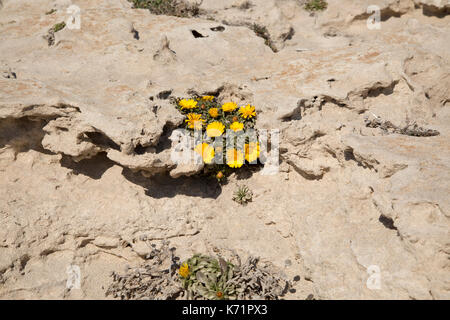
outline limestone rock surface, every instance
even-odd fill
[[[54,299],[104,298],[110,271],[121,271],[150,257],[153,246],[169,241],[184,260],[194,253],[213,254],[235,252],[242,256],[257,256],[272,262],[290,278],[301,276],[288,298],[304,299],[311,294],[320,299],[450,299],[450,22],[448,1],[389,0],[371,1],[329,0],[325,12],[306,12],[303,0],[203,0],[198,16],[187,18],[152,14],[147,10],[133,8],[127,0],[4,0],[0,2],[0,250],[0,297],[5,299],[32,298]],[[244,177],[233,175],[225,186],[196,175],[204,165],[179,164],[173,160],[173,146],[184,138],[175,132],[184,119],[169,101],[194,94],[216,94],[220,99],[253,104],[258,108],[258,129],[279,130],[279,168],[266,168]],[[401,128],[413,122],[422,128],[436,130],[439,135],[417,136],[386,132],[383,128],[366,126],[366,119],[376,117]],[[253,191],[253,201],[244,207],[232,201],[234,190],[243,183]],[[68,266],[80,267],[81,288],[67,289]],[[375,4],[380,8],[380,29],[368,29],[368,6]],[[80,28],[75,28],[68,9],[73,4],[79,8]],[[62,21],[67,27],[53,33],[49,30]],[[373,269],[379,282],[372,286]]]

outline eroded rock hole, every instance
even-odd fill
[[[394,81],[392,84],[387,87],[378,87],[370,89],[367,93],[367,97],[377,97],[381,95],[383,95],[387,96],[393,94],[396,84],[397,86],[398,81]]]
[[[389,8],[385,8],[387,9],[381,11],[381,21],[386,21],[393,17],[398,18],[402,16],[403,15],[401,12],[397,12]]]
[[[195,38],[202,38],[207,37],[203,35],[199,32],[195,30],[191,30],[192,33]]]
[[[218,32],[222,32],[226,29],[225,28],[224,26],[216,26],[218,27],[214,27],[210,28],[211,31]]]
[[[140,155],[144,154],[145,152],[146,154],[146,147],[145,147],[140,144],[138,144],[134,149],[134,153]]]
[[[7,79],[17,79],[17,76],[15,72],[8,70],[7,71],[3,71],[3,77]]]
[[[432,5],[423,5],[422,9],[422,13],[426,16],[433,16],[439,18],[443,18],[450,14],[450,8],[448,7],[441,8],[441,9],[436,7]]]
[[[99,146],[103,146],[114,149],[115,150],[120,151],[120,146],[108,137],[102,133],[100,132],[84,132],[84,135],[88,138],[85,140],[87,140],[92,143]]]
[[[132,34],[134,39],[139,40],[140,40],[139,32],[134,28],[132,28],[131,31]]]
[[[25,152],[29,151],[31,149],[43,153],[50,154],[51,152],[43,148],[41,142],[45,134],[43,128],[49,121],[42,119],[33,119],[25,117],[18,119],[0,119],[0,147],[9,146],[13,148],[16,153]]]
[[[19,267],[20,271],[24,270],[28,262],[31,258],[28,254],[26,254],[22,256],[19,260]]]
[[[393,219],[386,216],[382,214],[381,214],[379,218],[379,222],[380,222],[387,228],[392,230],[396,230],[398,229],[394,226],[394,222]]]
[[[302,118],[301,111],[301,107],[300,105],[296,107],[290,114],[283,116],[281,120],[284,122],[287,122],[297,120],[301,120]]]
[[[156,146],[156,152],[158,153],[171,148],[171,144],[172,144],[171,140],[169,138],[175,128],[172,124],[168,123],[166,124],[165,124],[163,128],[163,132]]]
[[[165,100],[169,98],[173,91],[171,90],[164,90],[166,91],[162,91],[157,95],[158,99]]]
[[[295,34],[295,30],[291,27],[290,27],[289,31],[281,35],[281,39],[284,41],[291,40],[292,38]]]
[[[354,154],[352,149],[347,149],[345,150],[344,151],[344,157],[346,161],[350,161],[351,160],[356,161]]]

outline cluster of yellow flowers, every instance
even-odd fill
[[[204,130],[208,138],[214,138],[222,136],[227,129],[232,130],[237,133],[245,130],[254,128],[256,117],[256,112],[255,107],[249,104],[240,107],[234,102],[219,103],[214,96],[205,96],[196,98],[177,100],[177,108],[186,116],[185,123],[187,128],[193,130]],[[234,148],[226,150],[225,154],[226,158],[226,164],[231,168],[239,168],[245,164],[245,160],[249,162],[254,163],[260,157],[260,147],[258,142],[248,142],[244,146],[244,150],[239,150]],[[212,164],[216,154],[216,150],[213,145],[206,143],[200,143],[195,148],[195,152],[202,156],[203,160],[206,164]]]

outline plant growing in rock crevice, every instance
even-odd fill
[[[258,164],[261,155],[257,132],[254,129],[256,121],[256,108],[250,104],[239,106],[233,102],[220,103],[215,96],[202,96],[186,99],[174,99],[173,102],[181,113],[185,115],[185,120],[183,126],[190,134],[194,140],[194,151],[196,155],[205,165],[205,172],[210,173],[220,181],[225,181],[226,177],[232,172],[242,167],[252,164]]]
[[[58,23],[53,26],[53,30],[55,33],[60,31],[61,30],[65,28],[66,24],[65,22],[62,22]]]
[[[183,288],[187,291],[188,298],[200,297],[211,300],[221,300],[236,299],[238,292],[243,292],[243,289],[237,289],[235,283],[231,282],[234,275],[234,265],[221,258],[217,259],[201,255],[195,255],[180,266],[179,273]]]
[[[42,37],[46,40],[47,40],[48,46],[53,46],[55,42],[55,33],[60,31],[66,27],[66,23],[65,22],[61,22],[56,24],[51,28],[49,29],[47,34]]]
[[[326,1],[322,0],[308,0],[305,5],[305,9],[308,11],[322,11],[326,9],[328,5],[328,4]]]
[[[56,12],[57,10],[53,8],[53,9],[50,10],[45,13],[46,15],[50,15]]]
[[[106,292],[107,295],[126,300],[131,299],[183,299],[198,300],[259,299],[278,299],[286,294],[291,286],[291,282],[285,279],[270,262],[261,262],[258,258],[250,257],[243,263],[238,255],[234,255],[233,263],[220,257],[216,259],[210,256],[195,254],[182,263],[178,264],[179,258],[174,255],[175,248],[169,248],[169,244],[165,243],[161,249],[155,250],[145,264],[135,269],[127,269],[125,274],[112,273],[113,280]]]
[[[272,40],[269,32],[266,27],[255,23],[254,24],[250,26],[251,30],[259,37],[263,38],[265,41],[265,45],[266,45],[271,48],[274,53],[278,52],[278,50]]]
[[[182,264],[190,270],[187,278],[180,275],[182,282],[183,288],[189,292],[188,298],[197,299],[227,300],[230,299],[277,299],[285,294],[291,286],[291,283],[275,273],[268,264],[262,267],[258,258],[250,257],[242,265],[239,256],[237,256],[237,266],[221,258],[216,259],[211,257],[200,255],[195,255]]]
[[[236,256],[238,265],[235,265],[221,258],[216,259],[208,256],[200,255],[196,254],[181,265],[179,273],[183,288],[188,292],[187,299],[204,299],[217,300],[240,299],[277,299],[285,294],[291,286],[290,282],[285,280],[280,276],[271,271],[268,265],[262,267],[258,258],[249,257],[244,264],[241,264],[240,258]]]
[[[200,11],[198,3],[188,3],[182,0],[127,0],[133,3],[133,7],[139,9],[148,9],[152,13],[158,15],[165,15],[181,17],[190,17],[198,15]]]
[[[382,130],[386,134],[393,134],[393,133],[411,136],[420,137],[427,137],[436,136],[440,134],[440,132],[432,129],[428,129],[418,126],[416,122],[407,120],[406,125],[402,127],[395,125],[389,121],[382,120],[380,117],[374,115],[375,117],[374,119],[370,119],[367,117],[365,117],[365,123],[366,127],[373,128],[378,128]]]

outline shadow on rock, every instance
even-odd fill
[[[256,165],[251,165],[244,167],[240,168],[240,169],[235,171],[237,181],[238,180],[246,180],[250,179],[253,175],[263,169],[263,165],[259,163]]]
[[[44,120],[33,120],[26,117],[16,119],[0,119],[0,148],[7,146],[13,148],[16,154],[33,150],[47,154],[53,154],[53,153],[43,148],[41,142],[45,134],[42,128],[48,123]]]
[[[184,195],[194,197],[208,198],[215,199],[221,194],[222,190],[221,186],[215,179],[206,177],[182,177],[174,179],[167,174],[158,174],[148,179],[139,173],[132,172],[130,169],[124,168],[122,173],[126,179],[135,184],[142,186],[145,190],[146,195],[159,199],[162,198],[172,198],[178,195]]]
[[[78,162],[75,162],[71,157],[63,155],[60,161],[61,166],[72,170],[73,173],[77,175],[81,174],[89,177],[96,180],[100,179],[104,173],[111,167],[116,164],[107,157],[105,152],[102,152],[89,159],[85,159]]]

